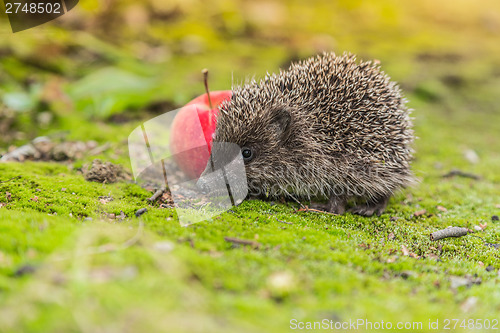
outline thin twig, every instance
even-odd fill
[[[17,175],[19,176],[16,176],[4,181],[0,181],[0,183],[5,183],[21,177],[21,175]]]
[[[238,239],[239,238],[229,237],[224,237],[224,240],[231,243],[236,244],[244,245],[248,245],[256,247],[259,247],[260,245],[259,243],[252,240]]]
[[[336,216],[339,215],[331,212],[320,210],[310,208],[307,206],[305,206],[305,208],[298,209],[297,211],[303,212],[301,211],[308,212],[313,212],[324,213]]]
[[[469,230],[468,228],[456,227],[448,227],[448,228],[441,230],[435,232],[430,234],[430,240],[434,241],[445,238],[454,237],[460,237],[464,236],[468,234]]]
[[[475,174],[469,173],[458,169],[454,169],[441,177],[446,178],[450,178],[456,176],[458,176],[466,178],[470,178],[476,180],[480,180],[481,178],[481,177]]]
[[[486,240],[483,240],[485,239],[481,237],[476,235],[470,235],[470,236],[478,238],[482,240],[484,245],[493,247],[497,249],[500,249],[500,244],[498,244],[486,242]]]
[[[307,208],[307,206],[305,206],[297,199],[293,196],[284,188],[283,189],[289,197],[290,197],[295,201],[303,208]]]
[[[291,225],[292,224],[294,223],[291,222],[283,221],[278,219],[278,218],[275,217],[275,218],[278,222]]]
[[[167,189],[163,187],[159,189],[148,199],[148,200],[152,202],[156,201],[165,191]]]
[[[109,149],[111,146],[111,144],[109,143],[105,143],[105,144],[94,148],[88,152],[88,155],[91,156],[98,155]]]

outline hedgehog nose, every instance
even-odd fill
[[[209,193],[210,189],[206,180],[202,177],[200,177],[196,184],[197,187],[200,192],[205,195]]]

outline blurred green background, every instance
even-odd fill
[[[400,83],[407,95],[422,101],[447,103],[451,115],[457,99],[464,99],[471,114],[496,112],[496,94],[499,90],[500,55],[500,11],[498,1],[364,1],[196,1],[104,1],[90,0],[81,2],[76,9],[57,20],[36,28],[12,34],[4,13],[0,27],[0,98],[3,103],[0,143],[3,148],[13,142],[28,140],[49,130],[71,129],[75,137],[105,138],[105,134],[74,128],[81,121],[110,123],[148,117],[178,107],[203,92],[200,70],[210,68],[211,89],[226,89],[251,77],[261,78],[265,73],[285,68],[291,61],[304,58],[323,51],[354,52],[362,59],[378,59],[387,73]]]
[[[231,86],[287,67],[289,63],[324,51],[353,52],[362,60],[379,59],[384,71],[399,82],[414,111],[416,157],[412,168],[422,183],[395,196],[383,217],[368,218],[297,212],[294,203],[246,202],[212,221],[181,229],[171,209],[147,202],[150,193],[131,183],[99,184],[84,181],[79,168],[96,157],[84,155],[65,163],[0,163],[0,181],[22,176],[0,186],[0,331],[108,332],[169,331],[202,332],[289,331],[289,320],[353,319],[426,321],[436,318],[498,318],[500,306],[499,250],[472,236],[431,243],[428,234],[451,225],[472,228],[486,226],[477,233],[488,243],[500,244],[498,216],[500,212],[500,2],[496,0],[338,1],[162,0],[86,0],[60,19],[13,35],[5,15],[0,13],[0,155],[45,134],[62,141],[91,141],[107,146],[97,156],[129,168],[127,135],[145,120],[181,106],[204,92],[201,69],[209,68],[211,90],[229,90]],[[224,240],[227,235],[261,243],[261,248],[236,246]],[[481,180],[441,177],[453,168],[478,175]],[[150,210],[139,219],[133,213],[145,206]]]

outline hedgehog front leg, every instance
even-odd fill
[[[357,205],[348,210],[350,212],[359,215],[369,217],[375,214],[379,216],[384,212],[387,205],[390,197],[383,197],[373,201],[369,201],[363,204]]]
[[[345,213],[346,209],[347,200],[345,197],[341,196],[332,195],[329,200],[327,206],[327,210],[332,213],[341,215]]]

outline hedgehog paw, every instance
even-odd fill
[[[367,217],[373,216],[375,213],[378,217],[379,216],[384,212],[388,202],[389,198],[387,197],[374,202],[368,202],[364,204],[358,205],[355,206],[348,210],[351,212],[351,213]]]
[[[345,213],[346,209],[347,200],[345,198],[336,196],[332,196],[329,200],[327,206],[327,211],[336,214],[341,215]]]

